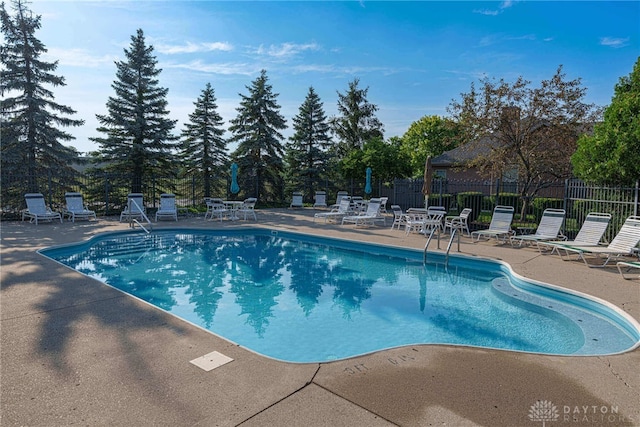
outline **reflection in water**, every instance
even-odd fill
[[[357,250],[352,245],[344,248],[256,232],[236,232],[226,236],[211,232],[175,233],[166,231],[147,235],[137,234],[106,237],[89,244],[55,250],[51,256],[67,265],[261,353],[286,360],[315,361],[350,356],[387,347],[417,343],[450,343],[566,354],[580,350],[585,337],[575,322],[540,305],[514,298],[505,292],[497,292],[492,284],[494,279],[505,276],[497,268],[480,270],[463,265],[447,267],[440,264],[423,265],[415,260]],[[627,341],[620,339],[620,345],[629,345]]]

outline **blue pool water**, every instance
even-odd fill
[[[42,254],[265,356],[292,362],[317,362],[345,358],[387,348],[413,344],[453,344],[562,355],[598,355],[622,352],[635,346],[640,340],[637,324],[622,312],[593,300],[557,289],[528,282],[512,275],[506,264],[452,255],[446,268],[438,254],[429,254],[429,262],[423,266],[421,251],[258,229],[254,230],[165,230],[148,234],[137,232],[113,233],[96,237],[84,243],[42,250]]]

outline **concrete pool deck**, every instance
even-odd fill
[[[87,239],[101,232],[129,229],[113,217],[90,222],[30,224],[26,222],[3,222],[0,283],[0,426],[108,425],[113,426],[434,426],[543,426],[623,426],[640,426],[640,350],[610,356],[588,357],[549,356],[441,345],[408,346],[345,360],[318,364],[295,364],[276,361],[258,355],[38,255],[35,249]],[[596,296],[611,303],[640,321],[640,280],[623,280],[615,268],[589,269],[581,262],[564,262],[555,256],[541,255],[534,249],[497,245],[493,242],[474,243],[463,237],[460,252],[507,261],[518,274]],[[257,226],[423,249],[426,238],[383,227],[358,228],[312,221],[313,209],[257,210],[258,221],[205,221],[201,216],[154,224],[154,228],[219,228]],[[207,373],[189,362],[215,350],[235,360]],[[546,403],[556,406],[556,420],[538,410]]]

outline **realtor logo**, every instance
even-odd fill
[[[545,427],[545,423],[551,421],[557,421],[560,416],[558,409],[552,402],[546,400],[542,401],[538,401],[530,408],[528,416],[531,421],[542,422],[542,427]]]

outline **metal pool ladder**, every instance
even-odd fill
[[[457,251],[460,252],[460,236],[459,231],[461,230],[457,227],[453,227],[447,248],[445,258],[445,266],[449,265],[448,264],[449,255],[454,238],[457,236]],[[438,230],[437,243],[437,248],[440,249],[440,233],[438,228],[433,228],[430,233],[424,248],[423,257],[423,264],[426,264],[427,255],[427,251],[430,243],[436,230]]]
[[[128,208],[131,213],[131,208],[133,204],[138,209],[142,216],[146,221],[150,229],[148,229],[132,216],[130,216],[129,227],[131,228],[135,228],[135,224],[139,225],[148,235],[152,228],[152,224],[148,217],[142,209],[136,202],[135,200],[129,199],[128,201],[129,205]]]

